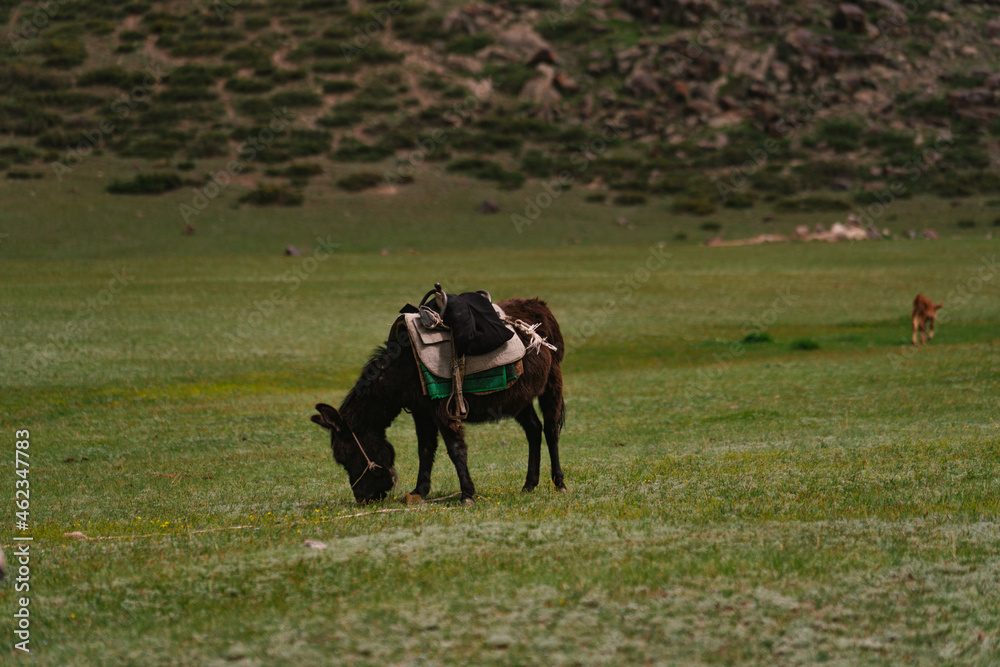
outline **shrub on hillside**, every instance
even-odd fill
[[[113,194],[159,194],[180,188],[183,183],[179,175],[167,172],[157,172],[159,173],[139,174],[130,181],[123,181],[116,179],[105,188],[107,192]]]
[[[766,332],[751,332],[743,338],[742,342],[746,344],[767,343],[773,342],[772,336]]]
[[[778,200],[775,205],[775,210],[784,213],[834,212],[845,211],[850,210],[851,207],[849,203],[842,200],[818,196],[807,196],[798,198],[787,198]]]
[[[703,193],[696,194],[683,194],[676,196],[673,202],[672,209],[674,213],[700,215],[707,215],[716,211],[715,201],[710,195]]]
[[[811,138],[814,142],[825,142],[829,147],[838,152],[846,152],[855,150],[862,145],[862,135],[865,129],[860,123],[849,119],[831,119],[821,124]]]
[[[352,81],[348,80],[330,80],[328,81],[324,81],[322,85],[323,92],[327,94],[338,94],[351,92],[357,89],[358,85]]]
[[[384,159],[393,154],[393,150],[383,146],[370,146],[363,143],[352,137],[344,137],[341,141],[339,147],[333,154],[333,158],[340,161],[353,162],[376,162]]]
[[[42,40],[41,51],[45,59],[44,65],[61,69],[69,69],[81,65],[87,58],[88,54],[84,45],[75,38],[67,37],[49,37]]]
[[[283,206],[298,206],[303,203],[304,197],[301,191],[280,185],[262,184],[254,190],[239,198],[239,203],[246,203],[258,206],[276,205]]]
[[[499,163],[479,158],[464,158],[449,163],[446,170],[453,173],[463,173],[479,179],[495,181],[501,189],[513,190],[521,187],[526,179],[524,175],[517,172],[506,171]]]
[[[107,86],[119,88],[123,90],[129,90],[134,87],[141,85],[146,74],[142,72],[129,71],[119,66],[109,66],[86,71],[78,77],[76,82],[78,87],[100,86]]]
[[[384,180],[383,176],[377,173],[369,171],[362,171],[353,173],[338,180],[335,184],[340,188],[350,192],[358,192],[381,185]]]
[[[271,91],[275,85],[272,80],[262,77],[252,77],[250,78],[242,78],[230,79],[225,85],[226,90],[240,94],[259,94]]]
[[[624,193],[616,196],[612,199],[612,203],[619,206],[629,206],[644,205],[646,202],[646,198],[644,195],[636,193]]]

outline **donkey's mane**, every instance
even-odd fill
[[[341,403],[340,410],[371,426],[386,429],[403,408],[402,404],[397,405],[395,399],[399,397],[387,384],[385,376],[395,361],[384,344],[375,349],[364,366],[358,379]]]

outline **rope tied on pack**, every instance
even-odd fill
[[[509,316],[503,316],[503,321],[529,337],[530,341],[526,348],[526,352],[533,350],[540,355],[540,349],[542,345],[553,351],[557,350],[556,346],[547,342],[547,339],[536,332],[541,323],[537,323],[530,325],[522,320],[510,318]]]

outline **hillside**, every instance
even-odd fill
[[[0,1],[0,20],[9,30],[0,59],[0,163],[8,179],[71,179],[75,169],[96,154],[126,162],[131,173],[104,186],[115,194],[156,193],[193,186],[210,199],[222,189],[237,186],[247,204],[302,204],[305,185],[325,179],[349,193],[375,187],[412,187],[449,173],[478,178],[500,189],[518,190],[530,177],[544,181],[529,194],[579,185],[589,186],[588,201],[638,205],[652,198],[669,198],[673,212],[700,215],[765,202],[774,213],[866,208],[874,225],[888,201],[924,192],[950,198],[1000,193],[1000,3],[862,1],[858,5],[811,2],[685,0],[602,2],[511,1],[497,4],[344,0],[204,3],[83,0],[45,5]]]

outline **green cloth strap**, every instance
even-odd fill
[[[463,393],[480,393],[504,390],[510,381],[516,379],[515,364],[510,364],[470,375],[465,377],[463,383]],[[421,362],[420,367],[428,395],[432,399],[448,398],[451,394],[452,388],[452,382],[450,378],[441,378],[434,375]]]

